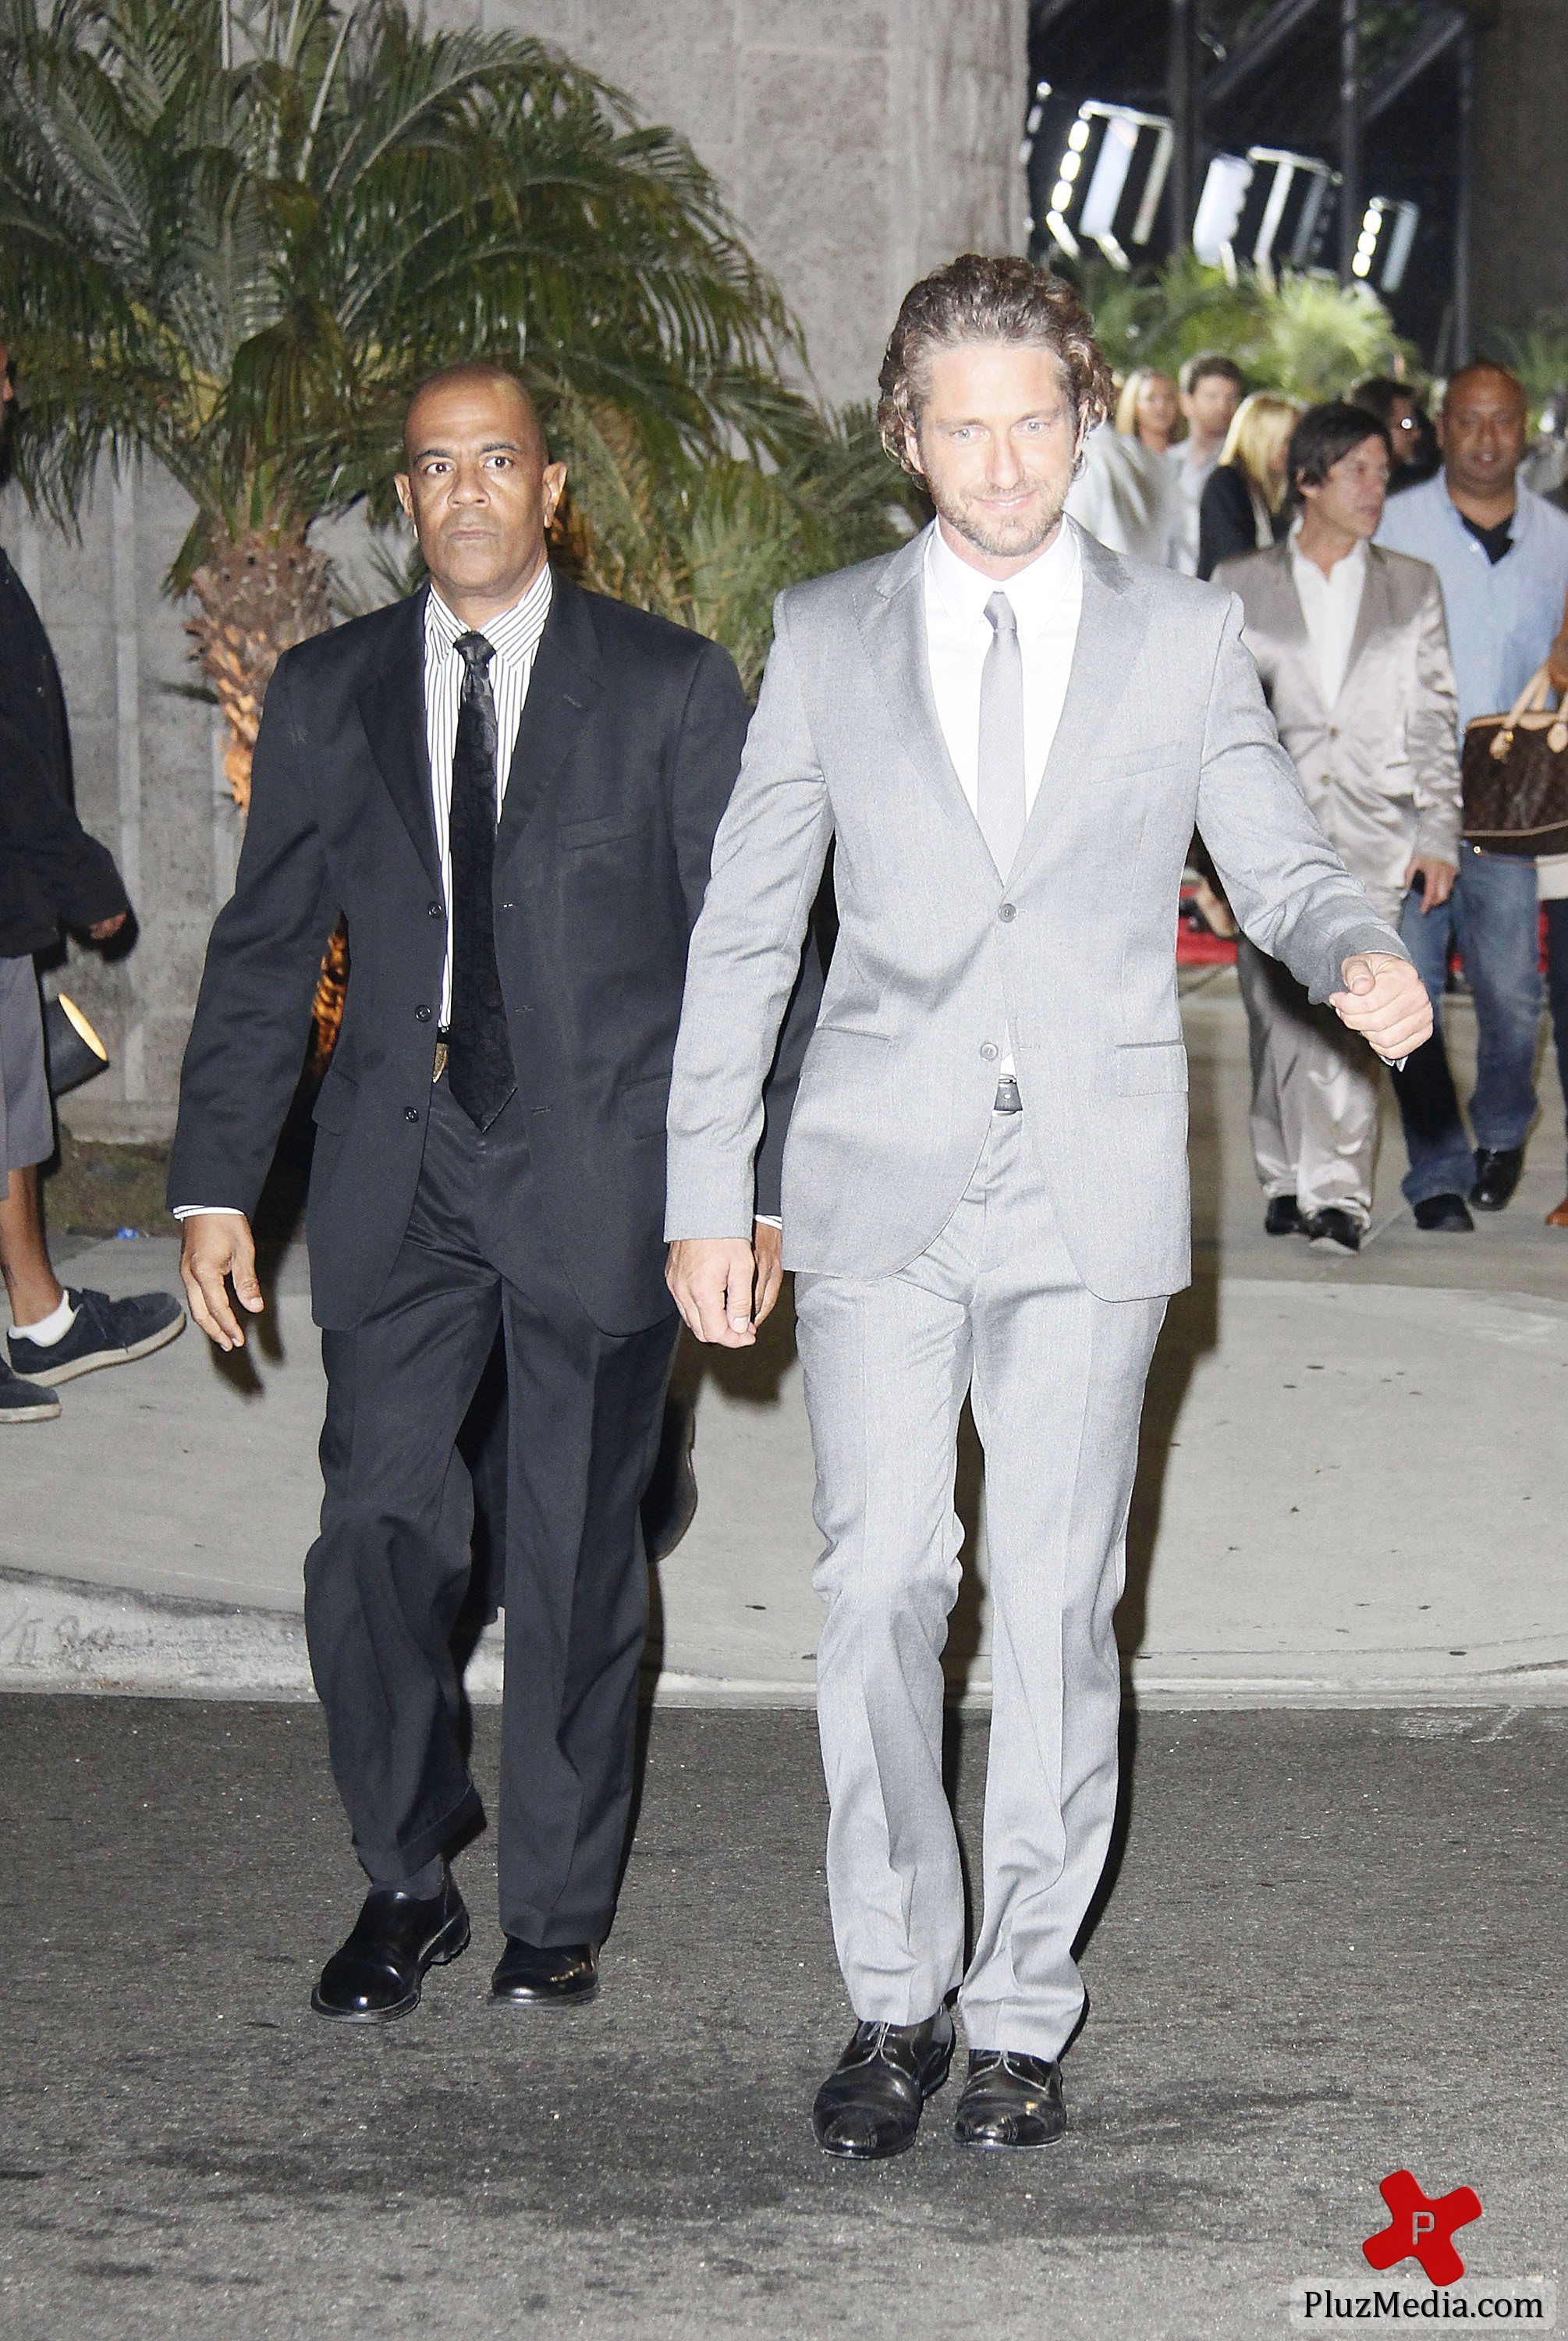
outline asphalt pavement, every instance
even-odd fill
[[[950,2138],[951,2084],[905,2160],[868,2169],[829,2164],[810,2141],[809,2102],[849,2028],[826,1923],[821,1863],[824,1801],[810,1718],[793,1711],[655,1713],[640,1820],[597,2005],[541,2018],[485,2005],[497,1935],[488,1839],[461,1858],[476,1940],[406,2022],[377,2031],[332,2027],[308,2010],[313,1969],[348,1924],[359,1895],[313,1711],[300,1706],[36,1696],[0,1699],[0,1875],[7,1936],[0,2118],[0,2332],[12,2341],[293,2341],[340,2336],[601,2336],[661,2341],[1040,2335],[1080,2341],[1209,2341],[1285,2333],[1293,2279],[1366,2275],[1361,2243],[1385,2221],[1377,2182],[1408,2167],[1430,2194],[1473,2186],[1484,2210],[1459,2236],[1473,2276],[1559,2278],[1568,2221],[1562,2052],[1568,1717],[1562,1708],[1148,1714],[1130,1732],[1126,1828],[1113,1888],[1083,1956],[1094,2008],[1067,2064],[1070,2136],[1038,2157],[966,2156]],[[976,1848],[986,1726],[955,1724],[956,1799],[968,1845]],[[479,1712],[476,1774],[494,1778],[495,1716]]]

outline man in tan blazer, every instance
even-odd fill
[[[1429,565],[1371,543],[1381,520],[1391,460],[1386,432],[1371,413],[1337,403],[1308,411],[1293,434],[1286,462],[1298,517],[1284,544],[1222,564],[1215,577],[1242,601],[1245,630],[1280,735],[1318,822],[1381,915],[1395,928],[1413,889],[1427,911],[1446,901],[1457,873],[1461,812],[1455,692],[1438,575]],[[1253,1041],[1253,1143],[1270,1234],[1302,1232],[1356,1250],[1369,1221],[1378,1112],[1377,1067],[1365,1040],[1312,1002],[1288,969],[1242,937],[1237,963]],[[1416,1206],[1417,1215],[1449,1210],[1455,1229],[1472,1224],[1462,1197],[1441,1196]]]

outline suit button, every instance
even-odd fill
[[[1332,741],[1337,740],[1339,733],[1337,728],[1330,726],[1327,737]]]
[[[981,1046],[979,1053],[982,1059],[987,1062],[995,1061],[998,1058],[999,1051],[996,1044],[987,1042]]]
[[[427,907],[427,915],[433,919],[444,917],[444,907],[441,902],[432,902]]]
[[[1004,922],[1009,922],[1015,919],[1017,914],[1016,905],[1009,902],[1005,902],[999,906],[998,918]]]
[[[417,1109],[411,1107],[404,1109],[404,1121],[411,1124],[417,1124],[420,1119],[420,1114]]]
[[[513,910],[515,906],[512,902],[508,901],[501,903],[500,907],[502,911],[510,911]]]
[[[417,1006],[414,1012],[416,1021],[422,1023],[431,1021],[432,1011],[427,1005]]]

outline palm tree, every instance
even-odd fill
[[[725,475],[757,456],[805,482],[835,435],[779,375],[799,344],[776,287],[747,254],[707,172],[674,133],[638,125],[625,99],[532,39],[431,30],[399,0],[61,0],[42,18],[34,0],[0,0],[0,309],[18,357],[25,401],[15,468],[34,505],[69,525],[103,458],[154,457],[196,507],[168,584],[195,596],[191,633],[232,736],[226,771],[243,806],[263,692],[281,649],[332,623],[327,563],[308,535],[313,522],[363,503],[372,521],[389,517],[399,425],[411,383],[458,353],[503,356],[521,368],[551,429],[617,450],[623,470],[660,483],[663,512],[694,502],[708,466]],[[604,553],[604,514],[581,531]]]

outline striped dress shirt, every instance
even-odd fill
[[[452,877],[450,835],[452,774],[465,663],[454,644],[470,628],[450,610],[432,585],[427,596],[425,614],[424,699],[435,832],[444,898],[449,911],[447,952],[442,979],[441,1024],[450,1023],[452,997]],[[497,819],[501,812],[536,653],[552,600],[552,575],[548,561],[520,601],[480,629],[496,653],[488,667],[497,717]]]

